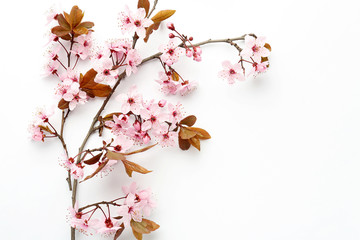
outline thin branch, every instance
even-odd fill
[[[153,4],[153,6],[151,10],[148,15],[148,17],[149,19],[151,15],[155,9],[158,2],[158,0],[155,0]]]

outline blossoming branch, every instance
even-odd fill
[[[146,175],[150,170],[134,162],[136,155],[158,146],[171,147],[178,145],[180,149],[187,150],[192,146],[200,151],[201,141],[212,138],[206,130],[194,126],[197,119],[194,115],[185,116],[182,103],[171,103],[164,99],[145,99],[134,84],[128,92],[119,93],[115,98],[118,107],[118,111],[103,114],[106,106],[113,96],[121,81],[138,71],[140,66],[147,62],[154,60],[163,68],[155,80],[164,94],[179,95],[183,96],[195,91],[199,82],[188,80],[183,74],[176,70],[176,65],[186,56],[197,62],[202,60],[202,45],[214,43],[224,43],[233,46],[240,59],[236,62],[224,61],[218,75],[232,84],[236,82],[255,77],[259,74],[265,72],[269,66],[268,58],[271,48],[264,37],[258,37],[254,34],[246,34],[239,37],[204,41],[196,43],[171,22],[166,23],[168,35],[164,42],[159,43],[159,51],[150,56],[143,58],[135,48],[138,39],[147,42],[163,22],[174,14],[176,10],[162,10],[153,15],[158,1],[151,6],[148,0],[139,0],[137,8],[131,9],[127,7],[119,14],[119,34],[132,34],[132,38],[125,37],[109,41],[102,46],[94,46],[93,41],[94,22],[83,21],[84,12],[75,5],[69,13],[51,12],[48,17],[49,23],[56,24],[51,29],[48,57],[49,61],[45,69],[45,75],[57,82],[54,94],[58,97],[57,109],[39,109],[29,128],[33,141],[45,142],[52,138],[60,140],[65,155],[61,158],[61,164],[67,172],[67,182],[72,195],[72,203],[69,208],[68,221],[71,227],[71,239],[75,240],[76,230],[84,234],[104,234],[117,240],[125,229],[130,228],[136,239],[141,240],[144,234],[148,234],[159,228],[158,224],[148,219],[155,205],[150,189],[140,190],[135,182],[122,187],[122,191],[114,200],[107,200],[80,207],[77,198],[77,190],[81,182],[90,180],[97,176],[105,176],[111,172],[116,164],[122,164],[125,172],[130,178],[134,172]],[[69,116],[79,107],[93,98],[104,98],[103,103],[92,120],[88,132],[76,153],[69,153],[65,137],[65,125]],[[96,132],[99,138],[98,147],[91,149],[85,148],[90,137]],[[53,123],[53,118],[56,111],[61,111],[61,125],[56,127]],[[90,67],[84,71],[78,68],[79,61],[87,62]],[[111,140],[103,138],[103,131],[108,131],[112,136]]]

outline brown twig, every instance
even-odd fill
[[[158,2],[158,0],[155,0],[153,4],[153,6],[151,10],[148,15],[148,17],[149,19],[151,15],[155,9]]]

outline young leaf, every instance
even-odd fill
[[[270,52],[272,50],[270,45],[267,43],[265,43],[264,47],[268,49]]]
[[[84,34],[88,34],[88,29],[84,27],[77,26],[77,27],[73,29],[74,33],[80,35]]]
[[[108,150],[106,154],[106,156],[108,159],[115,160],[126,160],[125,156],[121,153],[110,151]]]
[[[128,174],[129,177],[132,177],[132,172],[134,171],[143,174],[149,173],[152,172],[139,165],[133,162],[126,160],[122,160],[123,163],[127,174]]]
[[[83,162],[88,165],[92,165],[98,162],[100,159],[102,155],[102,153],[100,153],[96,155],[89,159],[85,161]]]
[[[183,139],[189,139],[197,135],[197,132],[193,131],[190,130],[184,127],[180,127],[179,136]]]
[[[144,39],[144,42],[147,42],[150,36],[153,32],[154,31],[158,29],[160,25],[161,22],[155,22],[155,23],[149,26],[146,30],[146,35]]]
[[[139,0],[138,2],[138,6],[136,7],[140,8],[144,8],[146,12],[146,16],[147,16],[149,11],[150,5],[149,1],[147,0]]]
[[[193,137],[189,139],[190,144],[196,148],[200,151],[200,141],[197,137]]]
[[[137,240],[142,240],[143,238],[142,239],[142,234],[137,232],[133,229],[132,230],[133,234]]]
[[[80,82],[79,80],[80,87],[83,91],[87,92],[87,94],[91,97],[96,97],[94,96],[101,97],[106,97],[110,94],[112,90],[110,86],[102,84],[96,83],[94,80],[97,74],[97,73],[94,69],[90,69],[84,76],[80,73]]]
[[[66,20],[64,16],[61,14],[59,14],[56,19],[57,19],[60,26],[66,30],[70,30],[71,29],[69,24]]]
[[[58,108],[63,110],[69,108],[69,102],[68,102],[63,99],[61,99],[58,104]]]
[[[124,153],[124,155],[130,155],[138,153],[144,152],[148,150],[157,145],[157,143],[152,145],[139,149],[138,150],[127,153]]]
[[[66,35],[70,33],[71,31],[71,30],[63,28],[64,27],[58,26],[56,26],[52,28],[51,31],[51,32],[59,37],[65,36]]]
[[[105,167],[109,160],[110,159],[106,159],[103,163],[101,163],[97,169],[90,175],[88,176],[80,182],[80,183],[85,181],[93,177],[98,173]]]
[[[83,27],[89,29],[93,27],[94,25],[94,23],[92,22],[87,21],[85,22],[80,23],[77,27]]]
[[[197,137],[202,140],[209,139],[211,138],[210,134],[205,130],[200,128],[193,127],[189,127],[186,129],[196,132]]]
[[[190,127],[194,125],[195,124],[197,119],[196,116],[192,115],[188,116],[180,121],[180,124],[182,124],[186,125]]]
[[[154,23],[156,22],[160,22],[165,20],[172,16],[176,11],[177,10],[163,10],[159,11],[156,15],[151,18],[151,19]]]
[[[120,236],[125,228],[124,225],[124,224],[123,222],[120,226],[120,227],[116,232],[114,236],[114,240],[117,240]]]
[[[189,149],[191,145],[187,139],[182,139],[179,135],[178,140],[180,149],[184,150],[188,150]]]
[[[81,21],[84,15],[84,13],[80,10],[78,6],[77,7],[76,5],[72,7],[70,14],[70,22],[71,20],[70,24],[72,28],[75,28]]]

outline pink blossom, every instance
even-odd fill
[[[117,136],[117,137],[111,145],[113,148],[115,152],[125,153],[127,151],[133,146],[134,142],[134,141],[129,139],[123,135],[119,135],[121,136]]]
[[[30,133],[32,140],[37,141],[44,141],[45,134],[43,132],[38,125],[31,124],[28,129]]]
[[[78,202],[75,202],[75,203],[74,207],[69,207],[68,209],[70,213],[69,220],[70,226],[85,234],[90,231],[94,229],[99,223],[98,224],[98,219],[90,219],[86,217],[85,216],[81,211],[80,213],[78,206]]]
[[[177,136],[177,133],[175,132],[170,132],[168,128],[169,127],[164,126],[158,131],[156,135],[159,143],[162,147],[175,146],[175,140]]]
[[[252,64],[252,67],[249,73],[248,72],[248,76],[256,76],[257,74],[265,72],[267,69],[268,63],[269,65],[268,61],[266,61],[264,62],[259,63],[255,62]]]
[[[84,175],[83,167],[80,162],[79,164],[74,164],[72,165],[70,170],[71,176],[75,179],[82,179]]]
[[[75,82],[67,89],[67,90],[63,97],[64,100],[69,102],[69,108],[71,111],[75,109],[75,107],[79,104],[83,104],[87,102],[87,94],[79,88],[79,83]]]
[[[235,80],[239,80],[241,81],[245,80],[245,78],[242,72],[243,71],[241,65],[238,63],[237,63],[233,65],[228,61],[224,61],[222,64],[224,70],[220,71],[219,73],[219,77],[224,78],[222,79],[228,80],[229,84],[231,84],[235,83]]]
[[[178,61],[179,57],[185,54],[185,49],[180,47],[176,46],[175,39],[170,39],[168,44],[160,46],[159,49],[162,53],[161,57],[160,57],[162,61],[166,63],[169,67],[170,66]]]
[[[108,235],[113,234],[119,229],[121,228],[120,226],[120,222],[114,218],[108,217],[103,216],[101,220],[99,222],[98,226],[97,233],[102,234]]]
[[[58,61],[51,61],[50,63],[46,65],[45,72],[44,76],[48,76],[54,74],[52,75],[57,75],[57,72],[60,65]]]
[[[130,194],[134,195],[135,197],[135,201],[137,201],[141,203],[140,207],[141,205],[143,215],[148,216],[150,215],[151,210],[155,207],[155,203],[154,202],[151,198],[151,190],[149,189],[141,190],[140,192],[137,188],[137,186],[136,182],[132,182],[130,186],[122,186],[123,193],[127,196]]]
[[[74,165],[75,160],[71,157],[69,158],[66,153],[61,157],[60,161],[60,165],[64,167],[66,170],[70,170],[73,165]]]
[[[179,122],[183,117],[182,109],[182,105],[179,103],[175,105],[174,105],[170,103],[168,105],[169,115],[169,119],[173,124]]]
[[[202,49],[198,46],[196,47],[194,47],[193,50],[193,60],[200,62],[202,60],[201,56],[202,52]]]
[[[110,53],[104,49],[100,48],[101,49],[97,49],[92,55],[90,58],[91,60],[100,61],[98,60],[103,60],[106,58],[104,57],[109,57],[110,55]]]
[[[197,82],[195,81],[189,82],[191,81],[185,81],[183,82],[182,82],[178,91],[182,97],[183,96],[186,95],[190,93],[196,89],[197,87]]]
[[[116,62],[121,62],[123,58],[132,48],[132,41],[131,41],[128,39],[118,39],[110,42],[108,42],[107,46],[108,48],[115,58]]]
[[[129,193],[126,198],[123,205],[118,208],[118,214],[123,217],[122,218],[125,228],[129,227],[130,226],[130,222],[132,219],[137,222],[141,222],[142,220],[142,211],[143,203],[136,201],[136,197],[133,193]]]
[[[53,49],[53,50],[49,52],[49,57],[50,61],[56,61],[58,58],[58,52],[60,51],[61,47],[62,46],[59,46]]]
[[[92,36],[90,31],[88,34],[83,34],[79,36],[76,38],[75,39],[76,45],[79,46],[83,47],[85,49],[89,50],[91,48],[92,44],[91,36]]]
[[[161,112],[161,108],[156,104],[152,104],[148,109],[143,109],[140,111],[141,115],[141,116],[145,121],[142,125],[142,131],[146,131],[152,129],[150,128],[156,129],[160,128],[160,126],[167,118],[167,114]]]
[[[167,94],[171,94],[175,95],[180,87],[178,83],[172,80],[172,78],[163,72],[159,72],[159,78],[160,79],[154,80],[160,84],[160,88],[163,93]]]
[[[52,42],[56,42],[60,39],[59,38],[57,35],[50,33],[48,42],[44,45],[46,46]]]
[[[252,58],[252,60],[258,63],[262,62],[261,61],[261,57],[268,57],[270,53],[270,51],[266,48],[264,46],[266,42],[265,41],[265,37],[258,37],[256,38],[252,36],[248,35],[245,38],[245,46],[243,50],[241,52],[241,56],[246,57]]]
[[[134,28],[133,20],[132,18],[132,14],[129,9],[128,6],[125,6],[125,10],[124,12],[120,12],[119,17],[120,22],[119,23],[120,28],[123,34],[127,32],[131,32]]]
[[[70,85],[75,82],[79,82],[79,74],[75,71],[71,69],[68,69],[67,71],[60,75],[60,80],[66,84],[69,84]]]
[[[146,17],[146,13],[144,8],[138,8],[136,12],[137,13],[134,13],[132,17],[134,26],[136,30],[135,30],[137,34],[140,38],[144,38],[146,33],[146,32],[145,28],[149,27],[152,23],[153,25],[153,21],[147,18]]]
[[[128,123],[129,118],[127,115],[121,114],[119,116],[113,115],[113,121],[106,121],[104,125],[110,128],[111,128],[111,132],[115,135],[120,135],[121,133],[125,133],[127,127],[128,128],[130,126],[129,121]]]
[[[98,72],[94,81],[98,83],[113,85],[115,82],[118,75],[118,69],[112,70],[113,65],[112,61],[109,59],[105,59],[105,60],[101,62],[98,66],[95,67],[95,70]]]
[[[122,113],[126,114],[131,111],[131,112],[135,114],[139,114],[142,104],[142,95],[138,93],[137,92],[136,86],[134,85],[127,94],[120,94],[117,98],[121,105],[121,109]]]
[[[129,76],[132,74],[130,73],[136,73],[137,71],[137,65],[139,65],[140,64],[142,60],[140,56],[136,50],[134,49],[130,49],[127,55],[126,62],[127,66],[126,67],[126,75]]]
[[[47,18],[47,22],[46,25],[50,24],[52,22],[57,20],[58,13],[56,12],[55,11],[55,10],[51,8],[48,12],[46,18]]]
[[[162,108],[165,107],[165,106],[167,102],[165,99],[163,99],[158,102],[158,106]]]

